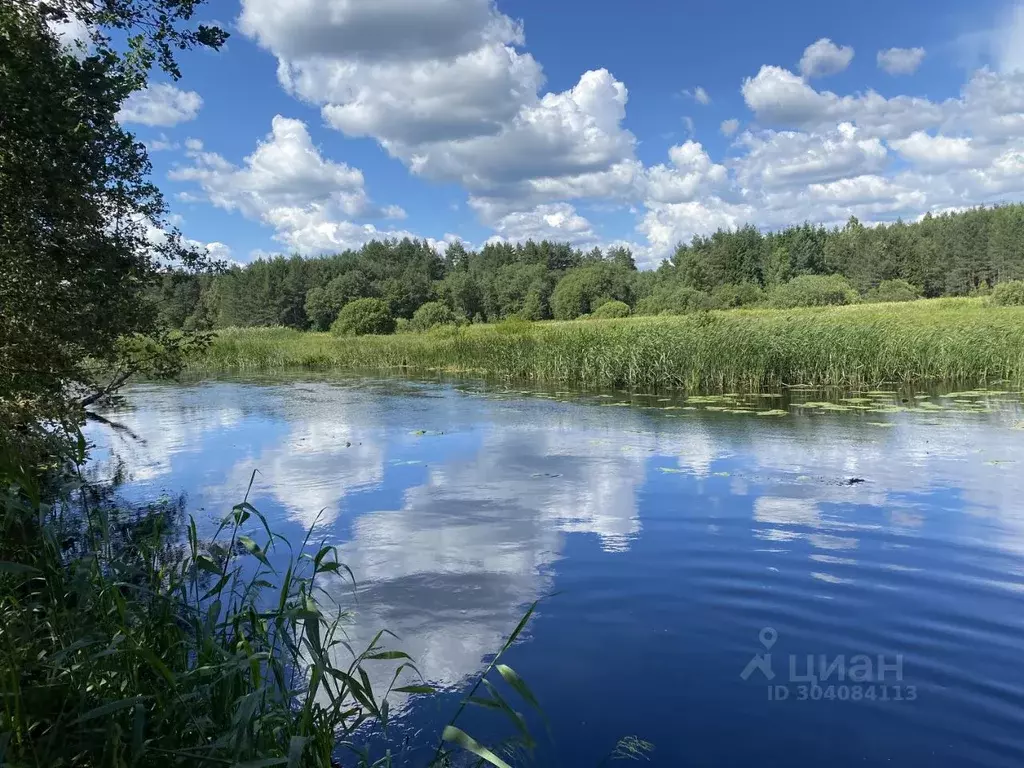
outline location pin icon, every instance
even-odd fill
[[[773,627],[764,627],[759,634],[759,639],[762,645],[765,647],[766,651],[770,651],[772,647],[776,642],[778,638],[778,633]]]

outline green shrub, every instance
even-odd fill
[[[595,319],[611,319],[628,317],[630,314],[630,308],[626,303],[615,300],[610,300],[600,305],[590,316]]]
[[[325,285],[312,287],[306,295],[305,309],[307,317],[315,331],[327,331],[345,304],[368,295],[371,289],[369,282],[361,271],[350,271],[335,278]]]
[[[411,321],[407,318],[400,318],[395,319],[395,333],[398,334],[411,333],[413,330],[411,326]]]
[[[391,315],[387,303],[379,299],[373,298],[361,298],[346,304],[341,310],[337,318],[331,327],[331,333],[336,336],[349,335],[384,335],[393,333],[396,326],[395,320]]]
[[[838,275],[823,276],[813,275],[803,275],[773,289],[769,294],[768,301],[771,306],[777,308],[787,308],[852,304],[859,302],[859,296],[846,279]]]
[[[601,304],[613,299],[628,301],[631,297],[631,286],[633,275],[631,271],[607,262],[600,262],[568,270],[565,275],[557,284],[550,298],[550,306],[553,317],[560,320],[568,320],[575,319],[581,315],[593,313]]]
[[[984,281],[969,290],[966,295],[970,298],[982,298],[991,296],[992,292],[992,288],[988,283]]]
[[[446,323],[433,326],[425,333],[430,337],[434,339],[444,339],[453,340],[461,338],[465,332],[465,326],[452,323]]]
[[[753,305],[763,301],[764,293],[760,286],[750,282],[737,284],[725,284],[714,290],[711,297],[715,305],[723,309],[733,308]]]
[[[1024,306],[1024,281],[1020,280],[1014,280],[997,284],[994,288],[991,295],[991,302],[996,305],[1003,306]]]
[[[410,326],[413,331],[426,331],[438,325],[456,324],[456,317],[453,311],[445,304],[436,301],[426,303],[419,307],[413,315]]]
[[[900,279],[882,280],[879,285],[867,291],[863,300],[871,303],[912,301],[921,298],[920,290],[907,281]]]
[[[710,295],[704,292],[690,287],[675,285],[662,285],[656,287],[652,293],[638,302],[634,314],[638,315],[681,314],[712,309],[717,305]]]
[[[493,326],[496,332],[502,335],[509,336],[515,336],[526,335],[530,333],[533,327],[531,322],[521,317],[514,315],[497,323]]]

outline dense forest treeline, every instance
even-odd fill
[[[163,320],[172,327],[192,329],[277,325],[326,331],[347,303],[367,296],[383,300],[394,318],[409,318],[427,301],[446,304],[459,319],[488,322],[516,316],[531,320],[570,319],[589,314],[611,299],[626,303],[637,315],[737,306],[761,302],[784,284],[805,275],[837,276],[833,282],[869,297],[884,298],[894,284],[923,297],[970,295],[1004,281],[1024,278],[1024,205],[1008,205],[926,217],[918,222],[865,227],[853,218],[841,229],[806,224],[766,234],[751,226],[693,239],[654,271],[638,271],[631,253],[625,248],[583,251],[561,243],[489,244],[474,252],[455,242],[442,256],[424,242],[408,240],[369,243],[359,250],[319,258],[283,257],[259,261],[218,274],[189,275],[181,271],[166,275],[155,299]]]

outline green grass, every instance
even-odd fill
[[[508,380],[528,380],[584,387],[681,388],[712,391],[771,388],[789,383],[853,387],[889,382],[935,382],[979,385],[999,381],[1024,382],[1024,307],[995,307],[980,299],[939,299],[912,302],[782,310],[760,309],[701,313],[674,317],[638,317],[616,320],[530,323],[520,322],[441,329],[429,333],[341,338],[280,328],[222,330],[202,357],[191,361],[188,368],[195,373],[264,371],[289,368],[456,373]]]
[[[344,629],[349,613],[333,602],[331,583],[352,578],[333,547],[304,542],[295,552],[245,500],[228,513],[211,539],[200,540],[194,521],[183,524],[180,507],[164,502],[126,514],[65,474],[65,493],[56,504],[44,502],[32,475],[0,455],[0,765],[44,767],[271,766],[330,768],[336,765],[388,767],[402,761],[402,743],[374,761],[360,745],[369,736],[388,735],[390,694],[431,695],[434,689],[420,681],[412,659],[394,646],[398,640],[382,629],[365,649],[351,647]],[[441,734],[430,767],[465,763],[458,755],[462,750],[497,768],[508,768],[508,757],[535,747],[523,718],[508,702],[540,708],[525,682],[502,661],[534,612],[532,606],[483,672]],[[499,745],[486,748],[455,725],[469,704],[486,708],[511,723],[514,734]],[[372,690],[367,667],[386,664],[391,685]],[[81,498],[76,514],[65,502]]]

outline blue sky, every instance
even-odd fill
[[[491,238],[568,240],[585,247],[627,244],[650,266],[693,235],[749,223],[768,229],[806,220],[832,224],[854,215],[868,223],[981,204],[1024,199],[1024,6],[1001,0],[813,2],[667,2],[482,0],[216,0],[205,5],[200,19],[222,23],[233,34],[224,51],[188,53],[183,60],[184,79],[172,86],[159,78],[125,106],[121,120],[150,146],[155,180],[164,189],[183,234],[238,262],[273,253],[317,254],[357,246],[374,237],[415,235],[443,244],[456,238],[476,247]]]

